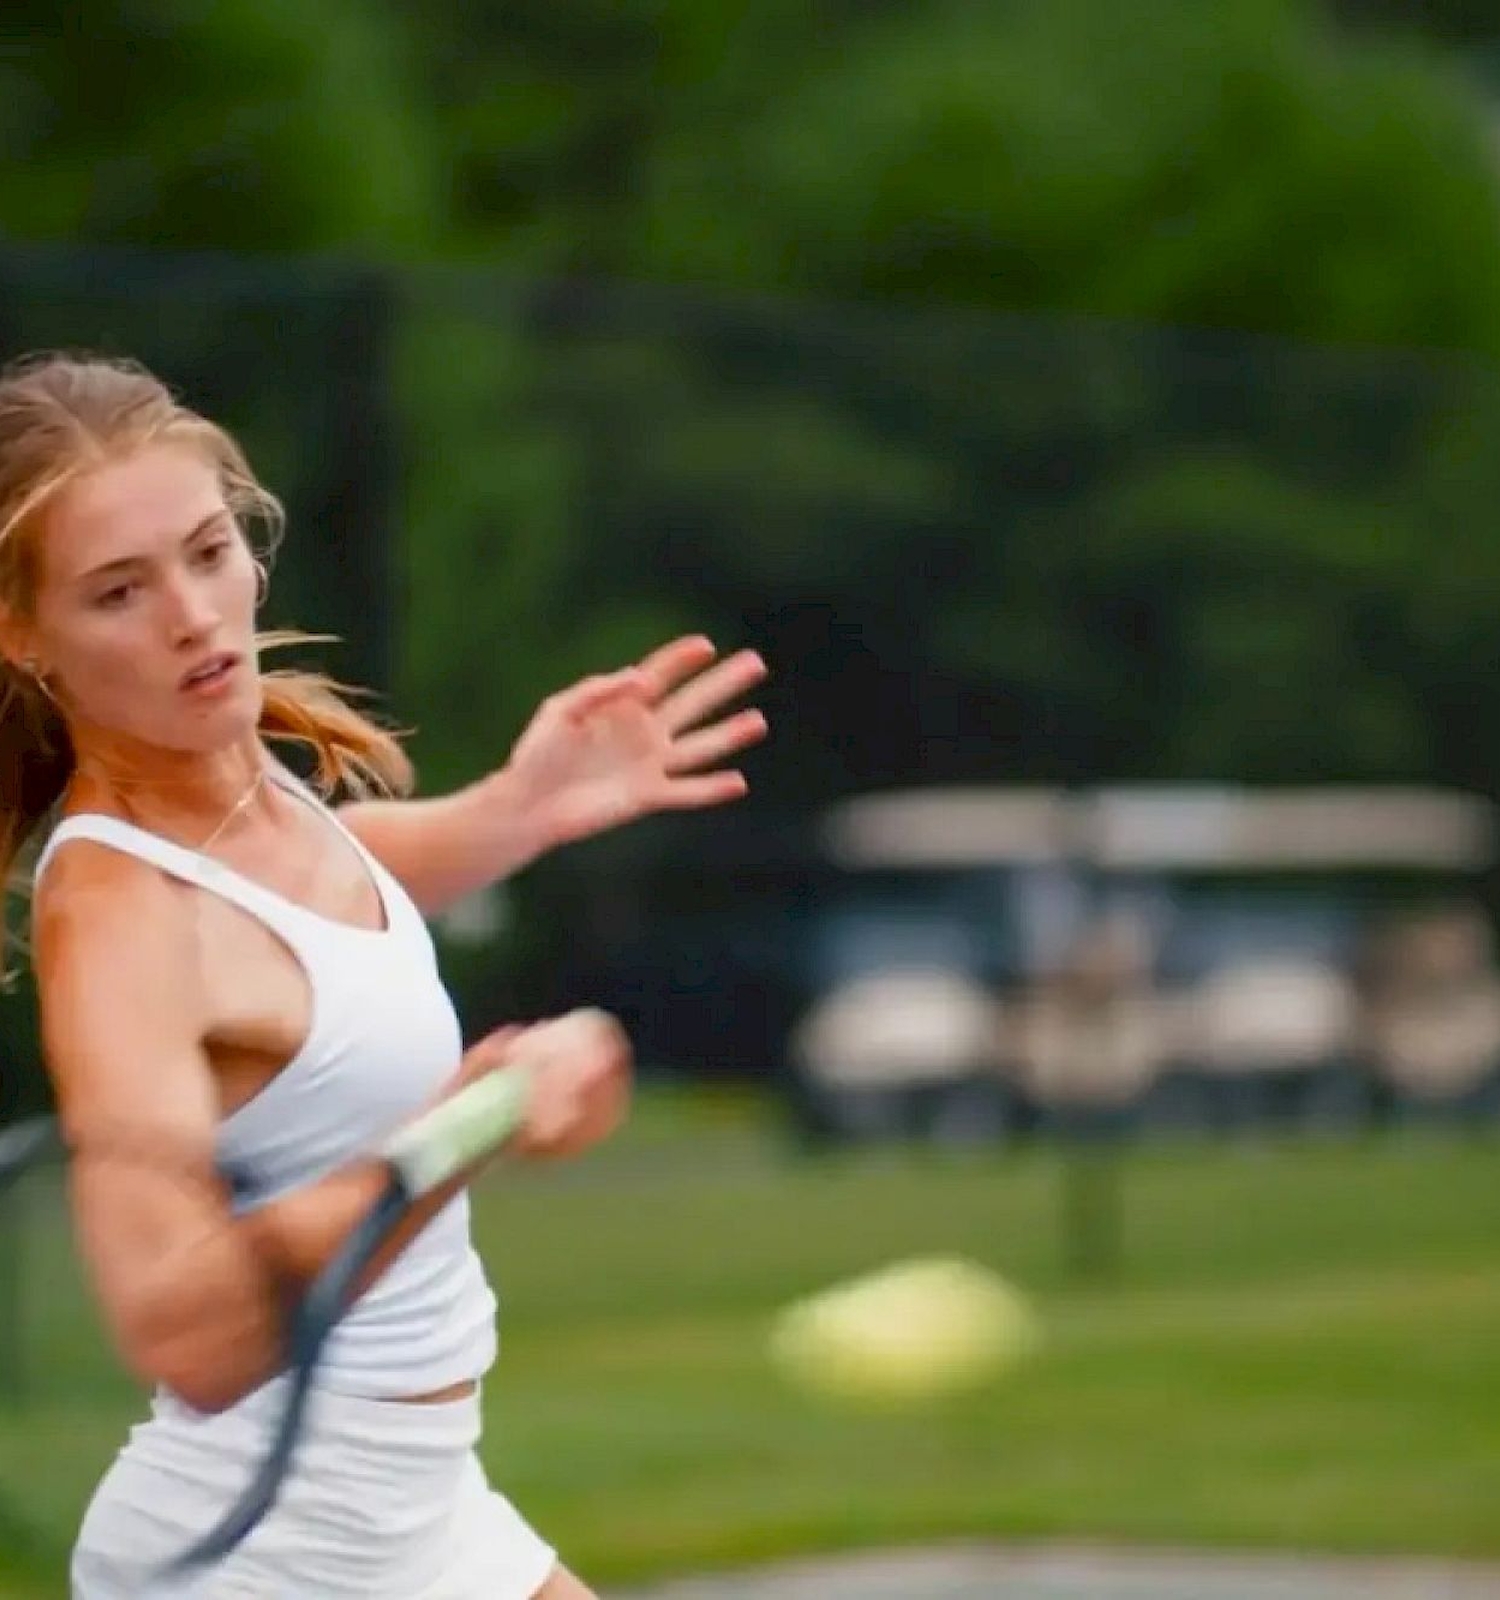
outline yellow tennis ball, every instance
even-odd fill
[[[786,1308],[774,1321],[771,1339],[772,1360],[787,1380],[810,1393],[841,1401],[895,1405],[939,1399],[969,1391],[1001,1377],[1034,1353],[1041,1341],[1040,1319],[1024,1295],[997,1275],[973,1263],[957,1258],[928,1258],[900,1263],[822,1292]]]

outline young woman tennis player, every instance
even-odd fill
[[[48,1064],[69,1144],[77,1235],[121,1359],[155,1390],[149,1419],[133,1431],[88,1506],[72,1563],[75,1600],[142,1600],[144,1577],[223,1513],[259,1459],[275,1404],[285,1309],[332,1255],[384,1182],[372,1152],[395,1129],[461,1085],[506,1067],[516,1029],[464,1049],[423,918],[557,845],[663,808],[710,806],[742,795],[744,778],[723,765],[764,733],[759,713],[725,709],[764,675],[751,652],[719,660],[707,640],[677,640],[629,671],[588,680],[546,702],[499,771],[450,796],[414,801],[401,748],[314,675],[262,673],[254,618],[266,579],[255,538],[279,534],[280,510],[232,439],[131,363],[47,355],[0,373],[0,859],[8,869],[29,837],[57,817],[36,870],[32,944]],[[577,1600],[590,1594],[485,1477],[477,1458],[480,1383],[496,1353],[496,1302],[470,1241],[466,1192],[452,1184],[423,1205],[392,1243],[330,1344],[297,1470],[270,1515],[193,1593],[275,1600]],[[515,1149],[541,1159],[580,1152],[610,1133],[624,1112],[630,1055],[623,1033],[598,1028],[543,1070]],[[297,740],[316,760],[316,786],[304,786],[270,752],[279,740]]]

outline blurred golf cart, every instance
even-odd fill
[[[793,1026],[788,1057],[805,1130],[832,1140],[901,1135],[986,1141],[1043,1127],[1340,1128],[1414,1115],[1493,1116],[1500,1112],[1500,980],[1479,878],[1494,862],[1493,808],[1470,796],[1411,789],[1228,790],[1166,789],[906,791],[853,798],[825,815],[820,838],[845,886],[820,907],[812,998]]]

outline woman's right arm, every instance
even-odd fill
[[[243,1217],[236,1217],[214,1159],[219,1100],[205,1045],[209,1026],[191,898],[151,868],[120,855],[79,844],[58,860],[36,918],[35,943],[45,1051],[72,1160],[71,1185],[79,1245],[111,1332],[125,1364],[144,1381],[163,1384],[199,1411],[223,1410],[273,1376],[283,1363],[285,1308],[333,1255],[385,1185],[386,1171],[376,1160],[359,1161]],[[588,1061],[559,1061],[519,1142],[528,1154],[566,1151],[618,1096],[629,1053],[616,1045]],[[365,1288],[473,1174],[419,1202],[368,1275]],[[495,1036],[469,1051],[455,1085],[503,1067],[507,1039]]]

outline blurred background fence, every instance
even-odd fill
[[[1500,566],[1491,518],[1500,494],[1500,380],[1487,362],[1426,352],[1377,352],[1101,319],[862,307],[556,279],[14,248],[0,256],[7,353],[63,342],[136,353],[237,430],[292,512],[270,619],[340,635],[323,659],[409,726],[426,787],[442,788],[492,767],[544,693],[688,628],[759,648],[772,664],[773,744],[753,761],[754,799],[732,814],[656,823],[576,851],[454,913],[442,930],[471,1025],[590,998],[625,1014],[652,1070],[777,1084],[804,1133],[834,1134],[921,1118],[962,1138],[1025,1131],[1061,1103],[1216,1123],[1310,1116],[1354,1121],[1424,1102],[1488,1116],[1498,1083],[1491,823],[1500,717],[1490,597]],[[1093,794],[1110,816],[1134,793],[1146,855],[1101,856],[1066,818]],[[889,819],[879,849],[839,847],[840,816],[881,793],[960,798]],[[845,1012],[888,1044],[841,1043]],[[29,1062],[33,1047],[17,1010],[10,1059]],[[1283,809],[1318,788],[1320,806]]]

